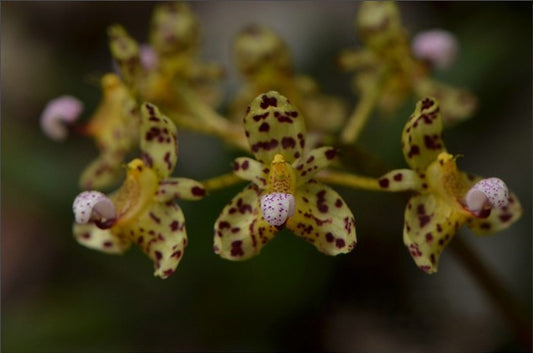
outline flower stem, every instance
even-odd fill
[[[456,236],[451,243],[451,248],[456,257],[460,260],[466,269],[470,272],[481,287],[507,320],[513,327],[516,333],[518,342],[524,346],[524,348],[530,349],[532,337],[531,325],[525,316],[526,312],[516,300],[505,286],[490,270],[480,259],[470,246],[459,236]]]
[[[329,170],[325,170],[317,173],[317,179],[324,183],[337,185],[368,190],[375,191],[382,191],[384,190],[380,187],[378,179],[373,178],[369,177],[360,176],[348,173]]]
[[[381,90],[383,78],[379,75],[375,80],[371,87],[364,91],[359,102],[356,106],[347,123],[347,125],[340,136],[341,142],[347,144],[354,143],[357,139],[360,133],[366,124],[378,100]]]
[[[232,186],[240,183],[246,181],[231,173],[226,174],[211,178],[204,181],[202,183],[208,192],[217,190]]]

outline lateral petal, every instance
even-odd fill
[[[202,183],[192,179],[186,178],[168,178],[159,182],[159,186],[155,194],[155,200],[158,202],[166,202],[174,199],[197,200],[201,199],[206,195],[206,191]]]
[[[405,221],[403,233],[403,240],[417,266],[424,271],[429,274],[436,272],[439,257],[443,249],[453,237],[459,228],[466,220],[466,216],[456,211],[443,200],[430,194],[424,194],[411,197],[407,205],[405,212]]]
[[[106,253],[111,254],[123,254],[130,246],[130,240],[115,234],[109,229],[100,229],[93,223],[80,224],[76,223],[73,226],[73,234],[78,243],[86,247]]]
[[[233,167],[233,172],[239,177],[245,180],[251,181],[261,188],[261,189],[266,187],[266,182],[268,175],[269,171],[268,167],[252,158],[244,157],[240,157],[234,160]]]
[[[295,214],[287,220],[287,226],[292,232],[313,244],[318,250],[328,255],[336,255],[350,252],[356,246],[356,239],[355,220],[353,214],[344,201],[334,190],[327,186],[311,179],[309,182],[299,187],[295,193]]]
[[[139,246],[148,256],[154,263],[154,275],[165,279],[173,273],[179,264],[187,244],[187,238],[184,215],[179,206],[173,202],[166,203],[153,203],[147,209],[136,221],[122,228],[123,233]]]
[[[263,246],[270,240],[278,230],[266,222],[262,217],[260,207],[260,192],[256,185],[251,184],[234,197],[230,202],[222,211],[215,223],[214,247],[214,251],[223,258],[231,260],[246,260],[258,254]]]

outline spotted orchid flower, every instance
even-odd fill
[[[103,95],[100,103],[87,124],[82,128],[83,132],[94,138],[100,154],[94,161],[90,163],[82,173],[79,183],[83,189],[99,189],[108,187],[120,177],[122,169],[122,164],[127,154],[137,146],[140,120],[137,104],[122,81],[114,74],[105,74],[101,81]]]
[[[126,178],[122,186],[109,196],[96,191],[86,191],[77,196],[73,206],[76,221],[73,227],[73,232],[77,241],[84,246],[111,254],[121,254],[129,248],[132,242],[137,244],[154,263],[154,275],[165,279],[175,271],[183,255],[187,242],[184,215],[174,199],[199,200],[206,194],[202,184],[191,179],[171,177],[177,158],[178,144],[176,127],[167,117],[161,114],[157,107],[149,103],[144,103],[141,108],[142,120],[140,130],[140,139],[141,157],[133,160],[126,166]]]
[[[416,192],[408,202],[405,212],[405,222],[403,232],[403,240],[418,267],[428,273],[436,272],[439,257],[443,249],[451,240],[460,227],[465,224],[477,234],[490,234],[507,228],[521,216],[522,208],[516,195],[509,191],[503,181],[497,178],[484,179],[461,171],[457,168],[455,157],[447,152],[442,137],[442,119],[438,102],[433,98],[427,98],[418,102],[414,111],[403,130],[402,139],[403,154],[410,169],[393,170],[379,179],[380,189],[392,191],[409,190]]]
[[[308,76],[295,74],[289,49],[287,45],[277,33],[267,27],[254,24],[250,24],[242,29],[237,35],[233,44],[233,53],[236,65],[245,80],[245,84],[230,105],[230,116],[232,120],[240,122],[250,101],[260,94],[272,90],[282,92],[304,115],[306,125],[309,131],[331,133],[335,132],[342,126],[347,114],[347,110],[343,101],[336,97],[326,95],[321,93],[315,80]]]
[[[204,103],[213,106],[218,103],[220,94],[212,82],[219,80],[223,75],[223,71],[219,65],[201,63],[197,57],[199,45],[199,26],[198,21],[187,3],[166,3],[156,5],[152,17],[149,36],[149,43],[140,46],[127,32],[121,25],[112,25],[108,30],[110,50],[120,72],[124,80],[133,93],[142,100],[148,100],[166,108],[183,109],[183,105],[176,93],[175,85],[182,85],[197,93]]]
[[[402,25],[400,11],[394,1],[363,1],[360,5],[355,21],[355,28],[365,47],[355,50],[351,49],[343,51],[339,57],[339,64],[344,70],[357,72],[353,80],[354,90],[363,96],[365,102],[375,100],[380,111],[387,114],[397,111],[412,93],[420,99],[429,96],[437,97],[444,111],[443,120],[445,127],[471,117],[477,106],[477,100],[469,91],[444,84],[430,78],[430,69],[434,67],[443,67],[451,63],[457,52],[457,41],[449,38],[448,44],[441,37],[438,44],[435,37],[420,41],[420,37],[415,38],[412,46],[409,42],[407,31]],[[427,66],[428,61],[432,63],[431,67]]]
[[[222,211],[215,224],[214,251],[222,257],[231,260],[244,260],[257,255],[265,244],[280,230],[286,226],[294,233],[311,243],[321,252],[330,255],[350,252],[356,244],[355,219],[343,199],[331,188],[312,178],[318,171],[328,166],[335,156],[335,150],[330,147],[321,147],[304,154],[305,136],[305,126],[301,113],[284,97],[274,90],[254,98],[243,121],[250,148],[256,159],[245,157],[237,158],[234,163],[234,173],[239,177],[252,182],[243,191],[236,195]]]

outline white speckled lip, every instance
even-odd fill
[[[261,208],[264,219],[270,224],[274,226],[280,226],[284,224],[288,218],[294,214],[295,203],[293,195],[289,194],[281,193],[271,193],[273,194],[268,194],[261,197]]]
[[[487,207],[503,208],[508,205],[509,193],[506,185],[500,178],[487,178],[489,179],[484,179],[475,184],[468,192],[465,200],[468,208],[474,212],[478,212]]]
[[[78,195],[74,201],[73,206],[73,210],[75,217],[76,223],[84,224],[89,222],[91,220],[111,220],[116,217],[115,208],[111,200],[103,193],[96,191],[85,191]]]

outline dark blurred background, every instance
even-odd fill
[[[529,351],[530,343],[520,343],[513,329],[449,249],[442,254],[438,273],[428,276],[416,268],[402,242],[403,212],[407,196],[336,188],[348,202],[357,219],[358,247],[348,255],[329,258],[287,231],[281,232],[257,257],[246,262],[235,263],[219,259],[212,251],[212,226],[219,212],[242,185],[214,193],[201,202],[180,202],[186,216],[189,244],[179,270],[165,281],[152,277],[152,263],[135,247],[122,256],[110,256],[79,246],[71,236],[71,204],[79,190],[76,184],[81,170],[97,155],[92,140],[73,137],[62,143],[51,142],[40,131],[38,118],[47,101],[64,93],[76,96],[85,102],[84,120],[88,118],[100,99],[98,77],[112,69],[106,34],[107,25],[120,23],[141,42],[145,42],[153,3],[137,2],[1,2],[1,107],[2,345],[2,352],[216,351],[259,351],[476,352]],[[531,322],[532,260],[531,194],[532,172],[532,40],[531,3],[477,2],[400,2],[402,18],[411,35],[423,29],[444,28],[455,33],[462,47],[454,67],[435,76],[447,83],[469,88],[480,98],[480,108],[472,119],[444,132],[448,151],[463,155],[459,167],[477,174],[502,178],[519,197],[525,210],[522,219],[509,229],[494,236],[479,237],[464,228],[459,235],[521,304],[524,316]],[[352,108],[356,100],[350,89],[350,76],[337,71],[333,61],[340,50],[359,45],[352,23],[359,4],[348,2],[192,2],[202,27],[202,59],[222,63],[229,73],[224,84],[226,103],[242,82],[234,67],[230,47],[232,38],[246,23],[257,22],[270,26],[283,37],[291,48],[297,72],[314,75],[325,92],[344,97]],[[203,179],[228,172],[233,158],[240,155],[213,138],[180,131],[181,150],[175,175]],[[399,143],[402,126],[415,104],[411,98],[395,119],[373,118],[360,139],[362,148],[374,154],[390,169],[404,167]]]

